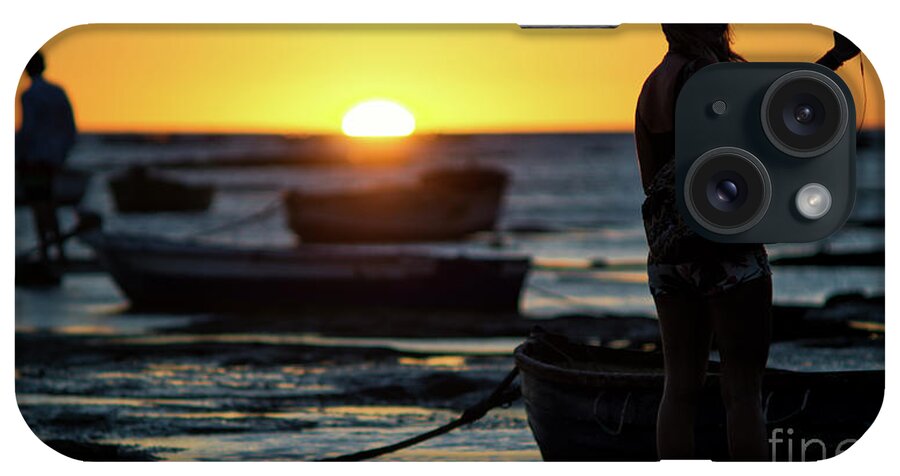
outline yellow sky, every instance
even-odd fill
[[[66,30],[46,44],[47,78],[68,90],[81,131],[339,133],[343,114],[358,102],[375,98],[389,99],[404,105],[415,115],[418,133],[577,131],[631,131],[635,101],[643,81],[665,52],[665,41],[658,26],[625,25],[613,30],[521,30],[513,25],[473,26],[189,26],[92,25]],[[737,26],[735,49],[752,61],[813,61],[831,45],[830,31],[809,26]],[[868,64],[866,126],[883,126],[882,92],[872,67]],[[861,110],[862,91],[858,59],[839,71],[851,87]],[[17,95],[28,84],[23,77]]]

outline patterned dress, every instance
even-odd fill
[[[645,121],[642,113],[653,108],[644,108],[641,103],[646,97],[655,96],[648,100],[658,107],[664,103],[667,110],[659,112],[668,120],[674,116],[674,99],[685,81],[695,72],[711,62],[703,59],[693,61],[681,55],[670,53],[649,79],[642,92],[637,111],[635,131],[646,198],[642,206],[642,217],[649,247],[648,272],[651,291],[654,296],[669,293],[679,293],[704,296],[714,295],[746,281],[771,275],[765,248],[760,244],[724,244],[707,240],[694,233],[682,218],[676,204],[674,146],[673,124],[662,121]],[[672,89],[661,94],[651,88],[666,85]],[[661,75],[673,76],[671,82]]]

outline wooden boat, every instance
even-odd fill
[[[285,194],[288,224],[302,242],[343,242],[348,243],[428,241],[457,239],[474,232],[493,229],[497,220],[507,182],[507,174],[497,169],[479,167],[435,170],[424,174],[415,186],[387,187],[351,192],[311,194],[294,191]]]
[[[193,311],[280,308],[314,305],[334,307],[345,306],[422,307],[516,311],[520,292],[530,262],[522,257],[474,256],[453,252],[419,251],[394,247],[307,245],[293,249],[267,250],[208,245],[96,231],[81,236],[95,251],[102,264],[129,299],[133,307]]]
[[[85,194],[90,181],[90,174],[82,171],[70,169],[62,169],[55,175],[52,186],[53,195],[55,201],[58,206],[76,206],[81,202]],[[22,178],[18,177],[16,181],[15,191],[16,195],[16,205],[29,205],[30,199],[26,195],[25,186]]]
[[[118,211],[122,213],[183,212],[203,211],[209,208],[214,194],[214,187],[207,185],[199,185],[187,184],[155,175],[149,172],[145,167],[136,166],[130,168],[124,173],[110,179],[108,185]]]
[[[625,460],[629,461],[656,460],[655,423],[664,380],[661,354],[613,349],[577,344],[559,336],[536,332],[514,352],[521,375],[521,387],[530,426],[545,460]],[[884,371],[800,372],[770,369],[765,374],[763,396],[771,451],[776,460],[810,461],[832,457],[846,449],[867,430],[879,412],[884,394]],[[696,431],[698,458],[721,460],[727,459],[724,411],[719,392],[718,365],[710,363],[710,374],[705,386]]]

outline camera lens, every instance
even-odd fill
[[[815,113],[814,109],[810,106],[806,104],[800,104],[794,111],[794,119],[798,122],[802,124],[808,124],[812,122],[815,117]]]
[[[779,150],[796,157],[813,157],[827,152],[840,140],[847,128],[849,120],[849,108],[847,100],[842,90],[833,80],[823,74],[814,71],[802,70],[789,73],[779,78],[768,88],[762,103],[761,119],[764,131],[770,140]]]
[[[742,149],[730,147],[723,147],[708,151],[695,160],[685,176],[683,194],[688,210],[696,221],[705,228],[719,234],[733,234],[742,232],[755,225],[765,214],[768,208],[771,195],[771,184],[767,173],[762,163],[753,155]]]
[[[719,201],[727,203],[731,203],[735,201],[738,196],[738,189],[736,184],[729,180],[721,180],[716,187],[716,195]]]
[[[748,186],[745,180],[737,173],[731,170],[722,170],[711,175],[706,182],[706,199],[712,207],[720,211],[727,212],[733,211],[739,208],[747,197],[748,193]]]

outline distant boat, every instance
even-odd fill
[[[209,208],[214,194],[214,187],[207,185],[198,185],[188,184],[155,175],[142,166],[136,166],[128,168],[125,173],[112,177],[108,182],[117,210],[122,213],[183,212],[203,211]]]
[[[481,167],[439,169],[423,174],[417,184],[409,186],[388,186],[366,190],[331,193],[305,193],[293,190],[285,195],[288,225],[303,243],[328,242],[361,243],[370,242],[398,242],[454,240],[475,232],[494,229],[508,180],[506,173],[498,169]]]
[[[187,311],[283,309],[309,305],[332,307],[350,306],[419,307],[516,311],[522,286],[529,267],[529,260],[521,257],[475,256],[452,252],[412,250],[398,247],[307,245],[292,249],[268,250],[209,245],[122,234],[110,234],[97,231],[81,236],[94,249],[101,263],[128,297],[133,307]]]
[[[521,387],[530,426],[544,460],[635,461],[656,460],[655,424],[664,381],[662,354],[575,344],[562,337],[538,332],[515,350],[515,360],[521,374]],[[811,443],[805,450],[805,460],[824,459],[822,453],[829,457],[846,448],[865,433],[880,411],[884,392],[884,371],[800,372],[769,369],[764,378],[763,396],[769,436],[778,439],[773,445],[775,459],[800,461],[803,442],[815,439],[823,443]],[[703,391],[696,431],[697,458],[727,460],[724,410],[719,391],[718,364],[710,363],[710,374]]]
[[[61,169],[54,177],[52,186],[52,190],[55,202],[59,206],[75,206],[79,204],[84,196],[90,181],[90,174],[82,171],[70,169]],[[16,205],[28,205],[31,199],[26,194],[24,178],[18,176],[15,185],[16,201]]]

